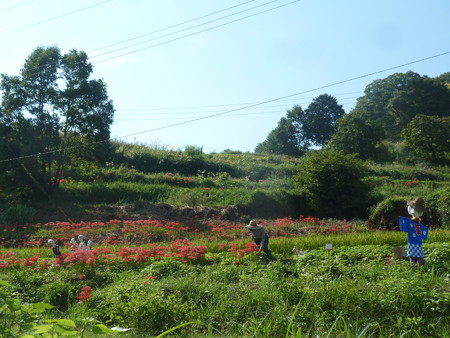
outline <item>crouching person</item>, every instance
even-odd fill
[[[264,227],[260,225],[257,224],[256,220],[251,220],[249,224],[245,226],[250,232],[254,242],[258,247],[260,249],[265,252],[268,257],[268,258],[272,259],[274,258],[271,252],[268,248],[269,242],[269,237]]]

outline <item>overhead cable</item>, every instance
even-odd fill
[[[111,1],[113,0],[108,0],[101,2],[70,12],[51,18],[35,23],[15,29],[7,32],[1,33],[0,32],[0,36],[4,36],[13,33],[27,29],[39,25],[65,17],[73,14],[76,13],[87,10],[92,8],[106,3]]]

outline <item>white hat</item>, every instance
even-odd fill
[[[52,244],[53,245],[55,243],[53,239],[49,239],[48,242],[48,244]]]
[[[70,243],[76,243],[76,239],[75,238],[71,238]]]
[[[84,235],[79,235],[78,238],[82,240],[83,238],[84,240]]]

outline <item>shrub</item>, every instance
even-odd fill
[[[450,187],[445,187],[438,190],[433,193],[426,199],[426,203],[431,215],[434,216],[431,220],[433,225],[439,225],[446,228],[450,228]]]
[[[18,224],[22,225],[32,223],[35,214],[35,210],[31,207],[22,204],[19,204],[8,207],[0,213],[0,224],[11,225]]]
[[[298,174],[293,178],[297,184],[298,189],[305,194],[309,201],[309,204],[317,216],[322,217],[353,218],[357,218],[366,216],[368,207],[370,203],[368,195],[369,191],[369,186],[363,180],[366,173],[366,168],[363,162],[357,159],[355,154],[350,155],[340,151],[332,150],[323,150],[315,152],[310,152],[303,162],[299,166]]]
[[[300,197],[288,191],[284,190],[272,191],[268,192],[257,190],[252,193],[250,202],[244,205],[240,205],[244,213],[252,217],[263,218],[279,218],[289,216],[298,216],[299,204]]]
[[[408,216],[406,206],[406,199],[399,197],[392,197],[384,200],[377,204],[372,210],[368,220],[368,226],[375,229],[382,228],[391,230],[398,229],[398,222],[399,216]]]

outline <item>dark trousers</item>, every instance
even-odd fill
[[[259,246],[260,249],[267,253],[268,252],[270,252],[269,248],[268,250],[269,238],[267,234],[265,234],[264,238],[255,238],[254,240],[255,244]]]

